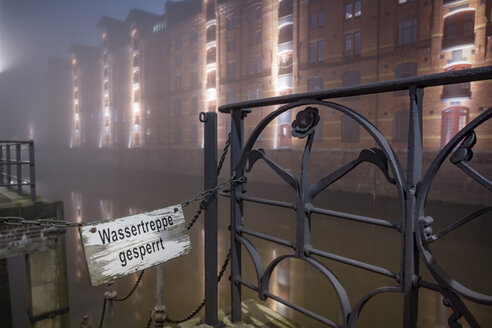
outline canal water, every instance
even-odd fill
[[[182,176],[115,168],[110,169],[82,163],[52,167],[44,166],[41,160],[38,170],[38,193],[47,199],[64,201],[66,218],[71,221],[90,222],[121,217],[165,207],[185,201],[201,190],[203,178],[198,176]],[[312,215],[312,244],[316,248],[388,268],[394,272],[399,272],[401,239],[399,233],[394,230],[318,215]],[[492,228],[492,218],[490,213],[439,240],[432,248],[440,263],[452,276],[467,286],[487,294],[492,294],[492,267],[490,235]],[[190,254],[164,264],[164,300],[170,317],[177,318],[185,315],[201,302],[204,292],[203,216],[190,231],[193,250]],[[320,273],[298,260],[290,260],[281,263],[274,273],[270,287],[271,292],[339,323],[340,309],[336,295],[328,282]],[[104,287],[91,287],[77,229],[70,229],[67,233],[68,270],[71,326],[78,327],[84,314],[88,314],[93,327],[98,325],[102,309]],[[401,214],[396,198],[389,196],[367,195],[351,192],[333,192],[325,191],[316,202],[317,207],[338,210],[397,222]],[[116,327],[144,327],[155,304],[155,267],[145,271],[141,284],[130,299],[115,304]],[[295,241],[295,211],[247,203],[245,207],[245,226],[250,229],[290,241]],[[392,279],[332,261],[320,259],[335,273],[347,290],[352,306],[368,291],[384,285],[396,285]],[[398,294],[383,294],[370,301],[361,314],[359,327],[400,327],[402,323],[402,296]],[[419,327],[446,327],[450,310],[442,305],[442,297],[436,293],[421,289],[419,303]],[[442,228],[483,206],[432,201],[428,203],[426,214],[435,217],[435,229]],[[270,181],[250,179],[246,185],[247,195],[294,202],[294,193],[280,184],[276,177]],[[229,199],[221,198],[219,204],[219,265],[223,262],[229,248]],[[321,323],[290,310],[281,304],[269,300],[264,303],[291,319],[300,327],[326,327]],[[289,249],[250,237],[260,252],[265,265],[279,255],[289,253]],[[492,312],[490,308],[466,302],[483,327],[492,326]],[[126,295],[136,281],[138,274],[116,280],[115,287],[119,297]],[[220,283],[220,308],[229,308],[229,269]],[[247,253],[243,250],[243,269],[245,280],[256,285],[255,273]],[[194,203],[185,208],[186,221],[191,220],[198,204]],[[257,294],[243,287],[243,299],[257,299]],[[428,280],[433,281],[422,263],[422,274]]]

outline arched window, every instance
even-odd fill
[[[465,9],[463,10],[459,10],[454,13],[450,14],[444,18],[442,46],[443,49],[474,44],[475,35],[474,32],[475,9]]]
[[[289,15],[293,13],[293,0],[284,0],[280,2],[278,16],[280,18]]]
[[[216,62],[216,48],[214,47],[207,50],[207,64],[214,63]]]
[[[216,27],[214,24],[207,29],[207,43],[211,42],[216,40]]]
[[[452,106],[454,107],[449,107],[443,110],[442,114],[441,123],[441,146],[445,145],[451,140],[453,136],[457,133],[464,127],[465,127],[469,120],[469,108],[464,106]]]

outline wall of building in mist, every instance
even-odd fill
[[[73,48],[71,104],[66,110],[72,114],[70,144],[74,147],[115,148],[200,148],[202,144],[202,131],[197,119],[199,112],[216,109],[219,105],[232,102],[393,79],[492,64],[491,47],[492,34],[490,2],[478,0],[437,1],[415,0],[291,1],[264,0],[248,1],[220,0],[189,0],[180,2],[167,2],[165,14],[160,16],[133,9],[124,21],[103,16],[98,24],[101,34],[101,45],[97,55],[90,60],[82,60],[84,52]],[[489,106],[491,81],[434,88],[426,90],[424,108],[424,148],[439,149],[462,127]],[[339,100],[343,104],[355,109],[374,123],[397,149],[406,149],[409,100],[406,91]],[[373,140],[353,122],[339,113],[324,111],[316,138],[317,147],[324,149],[356,149],[373,145]],[[259,146],[269,149],[295,149],[303,145],[290,137],[289,126],[295,113],[286,113],[262,134]],[[246,122],[245,132],[250,134],[256,122],[274,108],[254,109]],[[476,129],[481,136],[475,149],[490,149],[490,128]],[[229,129],[227,115],[219,115],[219,138],[223,143]],[[79,80],[83,74],[91,76],[86,84]],[[81,105],[91,100],[91,106]]]

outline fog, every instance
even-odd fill
[[[219,157],[231,130],[231,117],[216,108],[229,103],[288,95],[488,66],[492,61],[492,1],[468,0],[346,0],[265,0],[257,1],[209,0],[0,0],[0,140],[34,140],[38,195],[50,200],[63,200],[65,220],[91,222],[118,218],[182,203],[203,190],[204,128],[198,114],[209,111],[218,113],[217,137]],[[312,247],[383,267],[396,274],[381,276],[324,258],[319,259],[341,279],[353,306],[368,292],[383,285],[399,285],[401,264],[401,223],[405,214],[399,204],[399,195],[385,161],[353,163],[382,145],[351,116],[311,98],[308,104],[317,103],[316,132],[307,138],[298,138],[291,125],[304,104],[277,117],[259,135],[255,146],[286,170],[283,175],[300,177],[304,147],[310,138],[309,184],[352,164],[354,169],[321,192],[314,206],[387,221],[386,228],[313,212]],[[468,164],[485,177],[481,182],[467,171],[446,159],[430,190],[424,214],[435,218],[434,233],[491,204],[490,179],[492,175],[492,119],[473,129],[477,137]],[[490,114],[492,73],[481,81],[426,88],[422,105],[422,176],[451,139],[477,117]],[[483,294],[492,295],[491,258],[492,210],[485,213],[431,246],[442,266],[456,280]],[[279,209],[245,201],[245,228],[296,243],[296,193],[260,159],[246,181],[246,196],[267,198],[294,205],[289,209]],[[363,116],[385,138],[406,177],[411,99],[407,89],[382,93],[329,99]],[[204,284],[204,228],[203,215],[190,232],[193,253],[165,264],[164,302],[172,319],[186,314],[202,301]],[[325,277],[300,260],[284,261],[272,275],[271,292],[335,321],[341,316],[333,289]],[[86,313],[94,327],[98,324],[105,287],[91,287],[78,231],[68,229],[66,240],[71,327],[77,327]],[[115,305],[116,327],[144,326],[155,303],[155,268],[150,268],[132,299]],[[394,293],[372,299],[360,320],[360,327],[400,327],[403,320],[403,295]],[[443,305],[443,296],[436,291],[420,288],[418,327],[445,327],[453,309]],[[219,268],[230,246],[230,199],[219,196]],[[270,299],[262,303],[293,321],[297,327],[326,327],[321,323]],[[263,263],[296,251],[252,237]],[[279,106],[254,107],[243,122],[246,139],[261,120]],[[490,306],[465,302],[482,326],[492,326]],[[229,268],[219,288],[219,308],[230,308]],[[114,287],[122,297],[138,278],[136,274],[117,280]],[[254,266],[243,247],[243,269],[245,280],[255,282]],[[229,180],[231,171],[227,154],[218,182]],[[186,222],[191,222],[199,204],[193,203],[184,209]],[[243,299],[258,299],[258,294],[243,286]],[[435,281],[421,260],[421,279]],[[421,180],[414,186],[404,186],[405,196],[422,186]],[[13,309],[14,324],[25,310]]]

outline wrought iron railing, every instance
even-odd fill
[[[34,141],[18,141],[0,140],[0,186],[10,188],[16,187],[17,194],[23,194],[23,186],[29,186],[30,190],[29,191],[31,201],[36,201],[36,195],[35,171],[34,154]],[[24,176],[23,172],[28,174],[27,179],[22,176]],[[27,166],[27,170],[22,169]]]
[[[492,210],[492,207],[486,207],[469,215],[437,233],[432,232],[433,218],[426,216],[425,205],[429,190],[436,174],[446,158],[450,156],[450,161],[483,186],[488,192],[492,192],[492,182],[469,165],[476,138],[474,130],[483,123],[492,117],[492,107],[485,111],[464,127],[441,149],[424,175],[422,168],[423,147],[422,124],[424,89],[429,87],[482,80],[492,79],[492,66],[484,67],[327,90],[228,104],[220,107],[219,112],[231,114],[231,176],[235,179],[241,179],[252,173],[256,162],[262,160],[296,193],[296,203],[288,203],[244,195],[242,184],[233,185],[229,193],[231,208],[231,295],[232,321],[241,320],[241,290],[243,286],[256,291],[260,299],[265,300],[269,298],[288,306],[332,327],[356,327],[360,313],[366,303],[375,296],[384,293],[403,293],[403,327],[416,327],[418,311],[418,294],[420,287],[440,292],[446,304],[453,312],[448,321],[451,327],[461,327],[457,320],[461,317],[472,327],[479,327],[478,323],[466,306],[464,300],[492,306],[492,295],[486,295],[463,286],[445,272],[430,250],[429,245],[448,233]],[[313,213],[331,216],[387,228],[401,234],[401,265],[397,273],[386,268],[318,249],[311,245],[311,217]],[[384,174],[387,183],[394,185],[398,195],[401,214],[400,222],[394,223],[382,219],[314,207],[313,201],[319,194],[363,162],[373,164]],[[357,122],[375,141],[377,147],[362,150],[357,158],[312,184],[309,183],[309,165],[315,130],[319,121],[319,110],[316,106],[341,112]],[[290,258],[301,259],[322,273],[332,285],[337,294],[342,314],[339,322],[322,316],[276,295],[269,291],[269,284],[272,273],[279,263]],[[410,100],[407,169],[405,174],[392,146],[380,131],[366,118],[353,109],[327,100],[331,98],[339,98],[391,92],[408,89]],[[263,130],[281,114],[296,107],[307,107],[298,113],[291,126],[292,136],[306,140],[301,163],[301,171],[299,179],[272,160],[263,149],[254,149],[255,143]],[[255,202],[296,210],[296,241],[285,240],[243,227],[243,202]],[[367,270],[394,280],[393,284],[372,290],[353,304],[350,300],[345,288],[333,271],[314,256],[329,259]],[[252,236],[290,248],[292,253],[276,257],[265,267],[258,250],[247,236]],[[268,114],[255,128],[244,144],[243,139],[243,124],[249,110],[270,105],[281,105],[278,109]],[[257,283],[253,284],[244,280],[241,271],[241,255],[243,247],[251,257],[256,271]],[[421,258],[436,281],[426,281],[420,276],[419,263]]]

